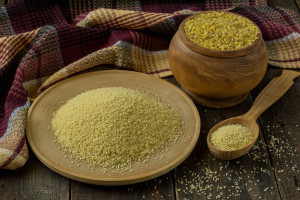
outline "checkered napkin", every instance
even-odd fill
[[[89,0],[77,1],[73,0],[65,1],[41,0],[13,0],[0,9],[0,169],[15,169],[24,165],[28,158],[28,151],[25,136],[26,113],[31,104],[29,100],[35,98],[48,87],[61,80],[75,73],[91,69],[99,69],[106,67],[138,71],[158,77],[172,76],[167,59],[169,42],[183,19],[197,11],[206,10],[226,10],[246,16],[255,22],[260,28],[268,48],[269,58],[269,64],[283,68],[300,68],[300,25],[299,16],[293,11],[277,7],[267,7],[265,0],[245,0],[193,1],[149,0],[141,1],[137,0],[111,1]]]

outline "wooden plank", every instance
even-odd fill
[[[10,171],[6,170],[0,170],[0,199],[6,200],[17,199],[39,200],[44,199],[50,199],[69,200],[69,195],[70,181],[67,179],[53,172],[44,165],[31,153],[28,161],[25,166],[17,170]]]
[[[299,171],[300,167],[299,152],[299,148],[300,134],[296,134],[300,132],[300,104],[299,106],[300,98],[300,85],[299,78],[293,82],[295,82],[294,86],[275,104],[260,117],[260,123],[262,124],[264,136],[267,144],[278,186],[282,199],[300,199],[300,175]],[[269,0],[267,5],[276,6],[280,6],[286,8],[295,10],[299,15],[299,8],[294,0]],[[281,70],[273,68],[269,68],[268,72],[265,79],[255,91],[256,93],[274,77],[279,75]]]
[[[278,186],[282,199],[300,199],[300,153],[299,149],[300,137],[300,94],[300,78],[294,80],[294,84],[287,93],[266,111],[262,115],[260,118],[260,122],[262,125],[262,131],[266,141],[267,146],[276,178]],[[261,84],[254,91],[255,95],[274,77],[280,75],[282,69],[269,68],[265,78]]]
[[[81,183],[72,180],[71,195],[71,200],[84,200],[107,199],[113,200],[126,199],[140,199],[138,200],[147,199],[175,199],[174,194],[172,173],[167,173],[167,174],[152,180],[142,183],[125,186],[112,186],[110,187],[90,185]]]
[[[243,114],[249,109],[252,103],[251,97],[249,96],[246,101],[239,105],[232,108],[222,109],[217,109],[203,108],[199,106],[200,115],[202,120],[202,126],[201,137],[196,148],[190,157],[179,167],[175,171],[175,188],[178,199],[250,199],[280,199],[276,184],[276,182],[268,156],[263,138],[261,134],[252,150],[244,156],[238,159],[230,161],[222,161],[213,157],[208,150],[206,141],[206,137],[210,128],[217,123],[225,119]]]

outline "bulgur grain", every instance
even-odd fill
[[[206,13],[202,13],[193,18],[186,21],[184,27],[185,35],[194,43],[198,45],[209,49],[222,50],[235,50],[243,48],[251,45],[254,41],[258,39],[259,29],[253,22],[246,18],[238,15],[226,12],[208,12]]]

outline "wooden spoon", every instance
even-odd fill
[[[267,109],[281,97],[293,84],[293,79],[300,76],[300,73],[295,71],[283,70],[281,76],[275,78],[264,88],[262,92],[258,95],[249,111],[243,115],[225,120],[215,125],[210,131],[207,137],[207,141],[208,147],[212,154],[216,157],[223,160],[230,160],[235,159],[243,155],[249,151],[257,140],[259,133],[259,128],[255,120]],[[239,124],[250,129],[254,136],[253,141],[249,144],[239,149],[231,151],[227,151],[218,149],[210,143],[211,134],[219,128],[230,124]]]

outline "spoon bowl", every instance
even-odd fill
[[[281,76],[277,77],[270,81],[270,82],[257,97],[249,111],[243,115],[225,120],[215,125],[210,131],[207,137],[207,144],[209,149],[214,156],[220,159],[225,160],[230,160],[238,158],[248,152],[252,147],[256,141],[258,137],[259,133],[259,128],[257,122],[256,124],[256,119],[267,109],[281,97],[293,84],[293,79],[300,76],[300,72],[293,71],[289,70],[283,70]],[[223,126],[229,125],[238,124],[248,128],[252,132],[254,137],[253,141],[245,146],[239,149],[233,150],[227,150],[229,151],[219,149],[214,146],[211,142],[211,134],[219,128]]]
[[[224,160],[230,160],[235,159],[242,156],[248,152],[252,147],[256,141],[258,137],[259,133],[259,128],[256,122],[257,121],[244,119],[241,117],[235,117],[223,121],[215,125],[210,131],[207,137],[207,144],[210,151],[215,157]],[[211,142],[210,137],[211,139],[211,134],[221,127],[224,126],[229,125],[233,125],[235,124],[239,124],[249,129],[252,133],[254,137],[252,141],[247,145],[239,149],[230,151],[226,150],[221,150],[215,147]]]

